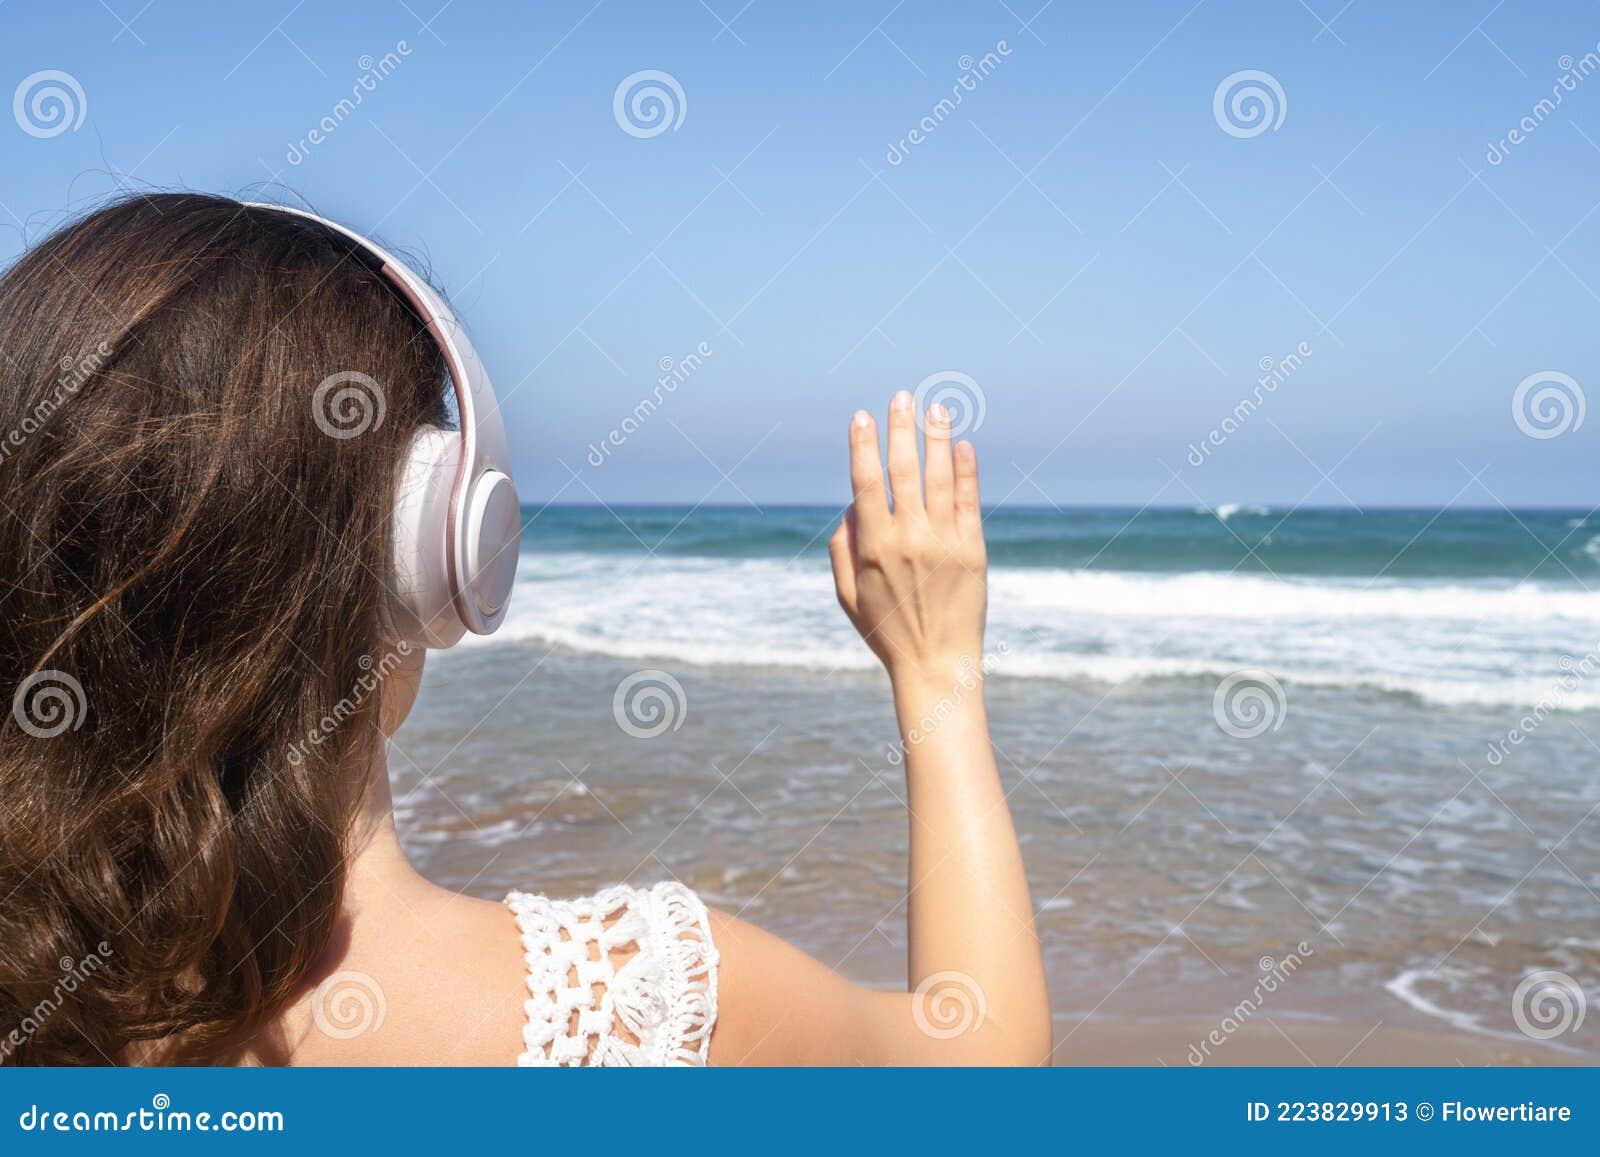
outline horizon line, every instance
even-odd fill
[[[1524,512],[1581,513],[1586,516],[1600,513],[1600,507],[1564,506],[1544,503],[1480,505],[1465,503],[1370,503],[1360,507],[1352,504],[1327,505],[1233,501],[1209,505],[1197,503],[1165,504],[1122,502],[1096,503],[1001,503],[983,506],[984,511],[1130,511],[1214,513],[1223,507],[1237,507],[1237,513],[1248,513],[1255,507],[1274,515],[1300,512],[1376,513],[1459,511],[1489,513]],[[669,501],[645,499],[621,499],[613,501],[542,501],[519,498],[519,506],[546,509],[579,509],[644,508],[710,510],[754,510],[759,513],[773,509],[845,509],[836,502],[779,499],[762,503],[746,502]]]

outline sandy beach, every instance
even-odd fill
[[[1203,1063],[1226,1066],[1482,1066],[1571,1065],[1595,1062],[1531,1042],[1498,1041],[1467,1033],[1378,1027],[1360,1031],[1356,1024],[1293,1021],[1244,1025]],[[1190,1048],[1216,1026],[1203,1022],[1082,1020],[1056,1018],[1057,1064],[1182,1067],[1192,1064]]]

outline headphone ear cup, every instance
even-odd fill
[[[475,478],[465,509],[464,542],[461,554],[464,569],[460,588],[466,593],[469,628],[479,634],[490,634],[499,627],[507,611],[518,562],[521,532],[520,508],[515,487],[510,477],[500,470],[488,468]]]
[[[452,599],[447,549],[451,495],[461,451],[461,434],[428,425],[416,434],[401,470],[391,527],[390,574],[390,615],[395,640],[433,649],[448,648],[460,640],[466,629]]]

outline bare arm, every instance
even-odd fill
[[[908,991],[890,994],[857,987],[785,943],[720,912],[714,916],[714,933],[721,955],[721,1011],[710,1058],[717,1064],[1039,1064],[1049,1060],[1051,1031],[1048,998],[1021,856],[991,749],[983,700],[983,635],[987,589],[975,452],[967,443],[952,449],[948,414],[936,406],[925,418],[926,494],[919,469],[911,396],[897,394],[889,416],[889,480],[895,500],[891,511],[875,425],[863,411],[851,422],[850,441],[854,505],[829,545],[840,604],[890,674],[905,757],[910,817]]]

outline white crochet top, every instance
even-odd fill
[[[705,904],[683,884],[668,882],[644,890],[617,884],[589,898],[561,901],[513,890],[505,899],[519,926],[527,969],[526,1020],[520,1066],[637,1066],[704,1065],[717,1013],[717,952],[712,940]]]

